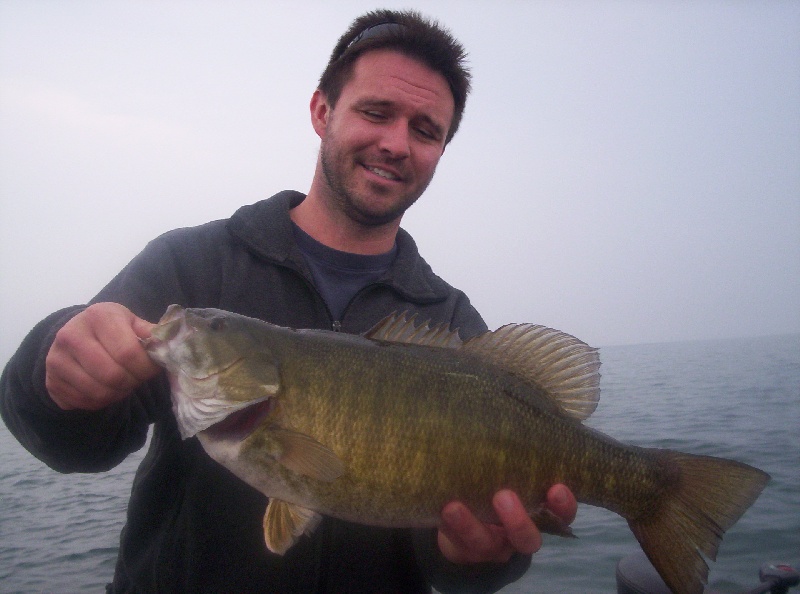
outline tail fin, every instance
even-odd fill
[[[668,464],[678,469],[680,476],[674,490],[665,496],[663,503],[654,514],[639,520],[630,520],[629,524],[642,548],[667,585],[677,594],[701,594],[707,579],[709,569],[702,555],[714,561],[724,532],[736,522],[757,498],[770,478],[768,474],[745,464],[725,459],[661,450],[658,455]]]

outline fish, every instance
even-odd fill
[[[402,313],[391,314],[362,336],[315,329],[291,329],[219,309],[185,309],[175,304],[169,307],[144,344],[151,358],[167,370],[173,409],[182,439],[197,438],[208,455],[268,498],[263,527],[267,550],[282,555],[326,516],[373,526],[427,528],[439,526],[441,510],[449,501],[462,500],[482,522],[497,522],[491,498],[500,489],[513,489],[540,530],[569,537],[571,529],[542,506],[550,485],[564,483],[580,502],[609,509],[623,517],[658,573],[674,593],[701,594],[709,570],[706,558],[714,561],[723,535],[755,501],[770,479],[768,473],[740,462],[716,457],[626,445],[584,424],[600,402],[599,351],[569,334],[535,324],[510,324],[463,341],[455,329]]]

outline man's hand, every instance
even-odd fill
[[[488,562],[506,563],[515,552],[529,555],[534,553],[541,547],[542,541],[541,534],[525,510],[516,494],[509,490],[501,490],[496,493],[493,499],[493,505],[501,523],[500,525],[481,523],[464,504],[454,501],[445,506],[442,513],[442,524],[439,530],[438,539],[439,548],[444,556],[452,562],[460,564]],[[546,507],[568,524],[572,522],[577,512],[577,502],[569,489],[561,484],[552,486],[547,495]]]
[[[140,339],[148,337],[154,325],[137,317],[124,306],[114,303],[99,303],[90,306],[70,320],[57,334],[46,358],[46,386],[52,400],[62,409],[98,410],[125,398],[139,385],[159,373],[160,368],[151,360],[141,344]]]

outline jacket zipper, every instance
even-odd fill
[[[362,287],[351,299],[342,313],[342,319],[346,316],[351,307],[359,297],[373,288],[380,285],[385,285],[388,283],[378,280]],[[335,332],[342,332],[342,323],[339,319],[332,322],[332,330]],[[330,315],[330,311],[328,308],[328,312]]]
[[[333,315],[328,305],[317,288],[300,270],[293,266],[286,266],[297,274],[317,297],[322,303],[329,317],[332,321],[331,326],[332,331],[337,332],[342,332],[342,320],[333,320]],[[346,315],[351,306],[361,294],[365,293],[369,289],[377,285],[386,284],[380,281],[376,281],[361,288],[352,298],[345,308],[342,317]]]
[[[331,329],[335,332],[341,332],[342,324],[340,320],[333,320],[333,315],[328,305],[315,285],[306,276],[300,269],[293,265],[282,264],[284,267],[294,272],[306,285],[322,304],[331,322]]]

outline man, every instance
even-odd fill
[[[281,557],[267,553],[260,525],[267,500],[206,456],[196,439],[181,440],[170,408],[169,389],[161,370],[148,358],[140,343],[169,304],[227,309],[286,326],[363,332],[390,312],[405,309],[461,329],[466,338],[487,328],[464,294],[435,276],[416,250],[413,240],[399,226],[403,214],[425,190],[446,145],[458,128],[470,84],[462,48],[446,31],[413,13],[380,11],[361,16],[340,39],[310,103],[312,124],[322,143],[309,194],[285,192],[237,211],[230,219],[168,233],[150,243],[88,306],[73,306],[49,316],[31,332],[2,374],[2,414],[10,429],[27,448],[56,470],[94,472],[109,469],[143,444],[150,424],[154,426],[150,449],[136,474],[111,592],[369,592],[426,592],[432,584],[442,591],[493,591],[521,576],[542,539],[514,493],[502,490],[493,498],[500,525],[481,524],[459,501],[445,506],[439,531],[385,529],[352,524],[329,518]],[[565,486],[555,486],[547,496],[550,508],[568,522],[574,518],[576,502]]]

